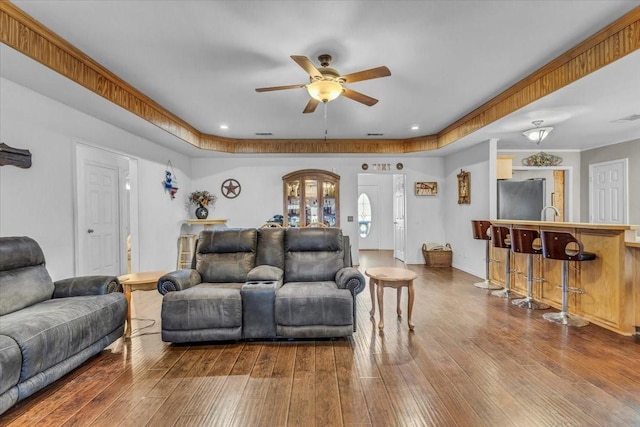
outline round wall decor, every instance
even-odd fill
[[[240,194],[241,190],[241,186],[239,182],[235,179],[229,178],[224,181],[221,186],[221,192],[223,196],[229,199],[236,198]]]

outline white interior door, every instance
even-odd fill
[[[393,213],[394,217],[394,257],[404,262],[406,258],[406,220],[405,215],[406,211],[405,194],[405,175],[393,175],[394,201]]]
[[[628,199],[627,194],[627,167],[628,159],[622,159],[613,161],[594,164],[589,166],[590,201],[590,210],[589,214],[590,222],[594,223],[627,224]]]
[[[128,164],[128,159],[120,155],[78,144],[76,152],[77,181],[77,275],[120,275],[126,271],[126,238],[121,226],[120,215],[127,215],[121,211],[121,187],[124,192],[124,183],[120,184],[120,177],[127,175],[123,172],[129,170],[122,165]],[[128,221],[122,221],[123,227],[128,231]]]

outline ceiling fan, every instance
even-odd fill
[[[310,82],[307,84],[298,84],[292,85],[260,88],[254,89],[258,92],[263,92],[290,89],[306,88],[311,98],[304,109],[303,113],[313,113],[320,102],[326,103],[336,98],[341,95],[371,107],[376,104],[378,100],[343,86],[344,84],[348,84],[360,81],[390,76],[391,72],[386,66],[382,66],[345,75],[340,75],[338,71],[329,67],[332,57],[327,54],[323,54],[318,57],[321,66],[320,70],[305,56],[292,55],[291,58],[310,75]]]

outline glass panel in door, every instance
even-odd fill
[[[311,223],[315,223],[319,222],[318,201],[318,180],[305,180],[304,195],[305,217],[305,226]]]
[[[287,222],[289,227],[299,227],[300,223],[300,215],[301,211],[300,204],[300,181],[296,181],[290,182],[292,183],[287,184],[287,216],[288,214]]]

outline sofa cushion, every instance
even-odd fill
[[[293,282],[333,281],[338,270],[344,267],[344,249],[341,229],[332,228],[304,228],[298,229],[290,228],[286,230],[285,243],[285,269],[284,282]]]
[[[127,303],[123,293],[113,293],[105,295],[52,299],[3,316],[0,325],[0,334],[9,336],[19,344],[22,354],[23,362],[20,380],[21,382],[85,349],[122,326],[126,320]]]
[[[268,265],[282,269],[284,269],[284,248],[285,228],[263,228],[258,230],[258,241],[256,265]]]
[[[242,303],[240,291],[243,283],[229,283],[221,284],[203,283],[179,292],[170,292],[163,296],[161,316],[163,330],[190,330],[220,328],[234,328],[242,325]]]
[[[319,282],[288,282],[276,291],[275,308],[275,320],[278,325],[297,326],[317,325],[338,326],[353,324],[353,299],[349,290],[337,288],[336,282],[328,281]]]
[[[4,335],[0,335],[0,395],[2,394],[19,382],[22,362],[22,357],[20,349],[17,343],[11,338]]]
[[[26,237],[1,237],[0,242],[0,315],[4,315],[52,298],[54,285],[45,267],[44,255],[39,245],[33,239]]]
[[[202,282],[212,283],[245,282],[248,273],[255,266],[257,239],[257,229],[225,229],[204,231],[200,233],[196,250],[196,270],[202,275]]]

